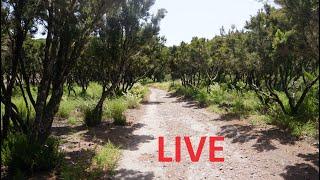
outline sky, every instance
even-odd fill
[[[267,1],[268,2],[275,6],[272,0],[156,0],[150,11],[156,15],[157,10],[163,8],[167,10],[167,13],[164,19],[162,19],[160,26],[160,35],[163,36],[167,39],[166,46],[179,45],[181,41],[190,42],[193,36],[202,37],[210,39],[220,34],[220,29],[223,25],[226,32],[230,29],[231,25],[235,25],[237,29],[242,29],[244,26],[246,21],[248,20],[257,13],[259,9],[263,8],[263,2]],[[34,36],[37,38],[45,38],[45,35],[41,35],[43,27],[39,27],[40,31]]]
[[[166,17],[161,21],[160,32],[160,36],[165,36],[167,40],[166,43],[167,46],[175,45],[179,45],[181,41],[190,42],[193,36],[211,38],[220,34],[220,29],[223,25],[226,31],[234,24],[238,30],[244,27],[246,20],[249,20],[251,16],[255,15],[259,9],[263,8],[263,2],[256,0],[157,0],[151,10],[152,13],[156,13],[158,9],[163,8],[167,10]]]

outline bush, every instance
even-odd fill
[[[62,100],[60,104],[59,109],[57,113],[57,117],[58,116],[62,118],[68,118],[70,113],[76,108],[77,102],[76,104],[75,100],[69,100],[65,99],[67,100]]]
[[[28,101],[29,107],[27,107],[23,98],[21,94],[21,96],[15,96],[12,101],[13,101],[13,103],[17,106],[19,113],[23,120],[27,120],[29,116],[29,119],[33,119],[35,116],[35,112],[33,108],[30,106],[32,106],[30,101]]]
[[[210,97],[207,91],[205,90],[207,89],[200,89],[199,91],[198,89],[196,96],[195,94],[195,99],[201,104],[199,105],[205,106],[209,105],[211,102]]]
[[[69,117],[68,119],[68,123],[71,125],[73,125],[77,124],[77,120],[76,117]]]
[[[102,117],[102,112],[98,112],[103,110],[99,110],[95,108],[91,109],[92,108],[87,108],[85,111],[85,116],[84,120],[86,125],[89,127],[93,127],[101,123]]]
[[[125,96],[125,98],[128,108],[132,109],[138,107],[140,102],[142,99],[137,95],[133,94],[129,92],[129,94],[128,92]]]
[[[88,87],[86,92],[89,97],[93,99],[97,99],[101,96],[102,90],[102,86],[97,83],[90,83]]]
[[[305,118],[303,117],[293,117],[289,115],[284,114],[283,112],[279,110],[279,111],[273,113],[269,115],[271,120],[270,121],[271,124],[274,124],[284,129],[287,129],[292,135],[297,137],[304,136],[316,137],[318,134],[318,126],[319,126],[318,122],[317,122],[310,120],[306,122]]]
[[[173,86],[173,83],[171,82],[163,82],[161,83],[157,82],[155,83],[150,83],[148,86],[164,90],[169,91],[171,86]]]
[[[91,179],[89,180],[97,179],[101,179],[101,176],[102,178],[104,171],[99,168],[92,168],[92,163],[88,163],[88,159],[82,159],[78,161],[74,164],[64,162],[61,167],[60,176],[58,179],[68,180],[83,179]],[[81,151],[84,152],[86,151]]]
[[[132,89],[130,89],[129,93],[130,93],[137,96],[139,98],[143,99],[148,92],[148,88],[139,84],[135,84],[137,85],[134,85]]]
[[[57,140],[51,137],[49,137],[43,145],[37,142],[31,140],[26,135],[19,133],[14,133],[16,134],[11,134],[5,139],[1,148],[1,158],[3,165],[8,166],[9,172],[11,174],[16,174],[21,172],[26,173],[31,173],[35,171],[39,171],[48,170],[55,168],[61,161],[63,157],[62,153],[58,149],[59,144]]]
[[[114,124],[119,125],[125,125],[126,123],[126,118],[124,114],[123,115],[124,111],[128,108],[126,101],[122,98],[116,98],[118,99],[113,99],[107,102],[106,105],[107,109],[106,112],[108,117],[113,118],[114,122]]]
[[[319,87],[314,86],[311,90],[307,95],[303,102],[299,108],[299,110],[298,114],[304,117],[304,122],[306,122],[308,120],[312,120],[316,121],[316,120],[319,116]]]
[[[119,147],[116,146],[109,141],[108,142],[105,146],[104,144],[103,148],[97,153],[93,159],[99,168],[106,169],[111,174],[113,174],[116,167],[121,154]]]

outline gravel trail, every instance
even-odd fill
[[[122,157],[119,163],[116,174],[115,179],[228,179],[317,179],[319,175],[319,164],[317,144],[309,143],[302,141],[298,141],[285,135],[282,131],[272,126],[260,127],[251,126],[243,121],[212,113],[203,108],[199,108],[195,102],[185,101],[172,95],[165,91],[153,88],[150,88],[151,92],[148,102],[144,103],[140,108],[140,113],[136,112],[130,114],[135,120],[133,125],[137,127],[132,133],[132,138],[128,138],[126,145],[122,152]],[[226,161],[213,163],[209,161],[209,142],[207,137],[199,162],[191,162],[183,137],[189,135],[195,150],[198,145],[201,136],[218,136],[216,135],[224,136],[226,141],[217,143],[218,146],[223,146],[223,152],[216,153],[218,157],[224,157]],[[165,155],[174,158],[175,152],[175,136],[181,136],[181,162],[158,162],[158,137],[163,135],[165,144]],[[134,147],[130,148],[131,143]]]

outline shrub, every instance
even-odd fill
[[[73,125],[77,124],[77,120],[76,117],[72,117],[74,116],[70,117],[69,117],[67,122],[71,125]]]
[[[101,179],[103,172],[100,168],[97,168],[93,169],[91,163],[88,163],[88,159],[83,159],[74,164],[69,163],[65,162],[63,164],[61,167],[61,171],[60,176],[58,179],[68,180],[83,179],[91,179],[89,180],[97,179]]]
[[[295,117],[288,115],[284,114],[279,108],[278,111],[275,111],[270,114],[269,115],[270,123],[278,126],[284,129],[287,129],[292,135],[297,137],[302,136],[307,136],[316,137],[318,134],[318,122],[312,121],[312,119],[310,120],[306,120],[304,116]]]
[[[76,108],[77,102],[76,104],[75,100],[62,100],[60,104],[59,109],[57,113],[57,117],[58,116],[62,118],[68,118],[71,111],[72,111]]]
[[[116,167],[121,154],[119,148],[109,141],[108,141],[106,145],[103,146],[101,150],[97,153],[93,159],[99,168],[106,169],[111,174],[113,174]]]
[[[171,86],[173,86],[173,83],[171,82],[161,82],[163,83],[155,82],[157,83],[152,83],[148,85],[148,86],[164,90],[169,91]]]
[[[201,104],[199,105],[203,105],[206,106],[210,104],[210,97],[207,91],[205,90],[207,89],[200,89],[195,96],[196,96],[195,99]]]
[[[91,83],[90,83],[88,87],[86,92],[89,97],[93,99],[97,99],[101,96],[102,90],[102,86],[97,83],[93,83],[95,82]]]
[[[17,96],[13,98],[13,102],[17,107],[21,117],[25,120],[29,118],[29,119],[33,119],[35,116],[35,112],[33,108],[30,107],[32,106],[30,101],[28,101],[29,107],[27,107],[24,100],[22,96]]]
[[[51,137],[49,137],[43,145],[37,142],[31,140],[26,135],[19,133],[14,133],[16,134],[11,134],[5,139],[1,148],[1,158],[3,165],[8,166],[9,173],[15,174],[20,172],[27,173],[31,173],[37,171],[49,170],[56,167],[61,161],[63,156],[61,152],[59,152],[58,147],[59,145],[57,140]]]
[[[133,94],[129,92],[129,94],[128,92],[125,96],[125,98],[128,108],[132,109],[138,107],[141,100],[141,98],[137,95]]]
[[[209,89],[210,96],[212,103],[219,104],[228,103],[227,101],[226,103],[228,96],[227,90],[222,87],[222,86],[217,83],[214,83],[216,84],[210,86]]]
[[[89,108],[85,110],[85,116],[84,121],[85,119],[85,123],[88,127],[92,127],[97,125],[101,123],[102,117],[102,112],[99,112],[96,108],[90,109],[92,108]]]
[[[319,87],[313,87],[309,93],[307,95],[303,102],[299,108],[299,112],[298,114],[303,117],[304,117],[304,122],[306,122],[308,120],[316,120],[319,115]]]
[[[124,111],[128,108],[126,101],[122,98],[116,98],[118,99],[113,99],[107,102],[106,105],[107,109],[106,112],[108,117],[113,118],[114,122],[114,124],[119,125],[125,125],[126,123],[126,118],[124,114],[123,115]]]
[[[144,97],[148,92],[148,88],[144,86],[141,85],[141,84],[138,84],[134,85],[132,89],[130,89],[129,93],[130,93],[134,95],[135,95],[140,98],[143,99]]]

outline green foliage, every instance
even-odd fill
[[[59,145],[57,140],[51,137],[47,139],[43,145],[34,141],[30,139],[26,135],[18,133],[10,134],[7,139],[5,139],[1,148],[1,158],[3,165],[8,166],[10,173],[14,174],[18,172],[28,173],[36,171],[50,170],[55,167],[61,162],[62,158],[62,153],[58,149],[58,145]]]
[[[35,116],[35,112],[33,108],[31,108],[31,104],[30,101],[26,101],[28,102],[28,107],[27,107],[23,98],[23,97],[17,94],[12,100],[13,102],[17,107],[21,118],[24,120],[30,119],[31,121]]]
[[[61,168],[61,175],[60,173],[61,179],[67,180],[82,179],[88,179],[92,180],[101,178],[103,174],[103,170],[99,168],[94,168],[90,167],[93,165],[90,163],[88,163],[88,159],[84,159],[86,160],[83,160],[74,164],[67,164],[66,162],[64,163],[63,164]]]
[[[300,116],[305,118],[304,122],[309,119],[316,119],[316,117],[319,117],[319,86],[317,87],[313,87],[307,95],[304,101],[299,109],[299,114]]]
[[[125,98],[127,105],[129,109],[137,108],[139,106],[140,102],[142,99],[137,95],[133,94],[129,92],[126,95],[125,93]]]
[[[94,156],[93,161],[97,164],[99,168],[104,169],[106,169],[110,174],[114,174],[114,172],[117,166],[117,163],[120,158],[121,153],[119,147],[113,144],[112,142],[108,141],[96,155]]]
[[[85,124],[89,126],[94,126],[100,123],[101,121],[100,119],[104,117],[107,118],[111,118],[113,119],[115,124],[120,125],[125,125],[126,123],[126,119],[124,113],[124,111],[128,109],[129,108],[134,108],[138,107],[140,102],[144,99],[148,92],[148,88],[139,84],[137,84],[133,86],[133,87],[130,91],[122,96],[117,97],[109,99],[105,104],[104,102],[104,108],[101,110],[103,111],[101,116],[100,118],[100,114],[94,107],[94,101],[89,100],[83,101],[82,100],[82,104],[78,106],[81,111],[84,112],[85,116]]]
[[[92,127],[97,125],[101,123],[102,117],[102,113],[98,111],[100,111],[101,110],[96,108],[90,109],[92,108],[87,108],[84,113],[85,115],[84,120],[85,124],[89,127]]]
[[[313,137],[317,138],[318,134],[318,130],[319,122],[317,121],[312,120],[308,120],[308,118],[302,117],[294,117],[287,115],[280,111],[276,112],[273,112],[275,113],[269,115],[269,119],[271,124],[274,124],[278,126],[288,130],[291,134],[298,137],[305,136]]]
[[[148,86],[153,87],[164,90],[168,90],[167,91],[169,90],[172,85],[173,87],[172,82],[160,82],[162,83],[157,82],[156,83],[152,83],[148,84]]]
[[[68,118],[68,124],[72,125],[76,125],[78,121],[76,117],[71,116],[71,117]]]
[[[175,90],[176,93],[195,100],[201,104],[199,105],[209,106],[215,112],[220,112],[218,113],[227,112],[232,112],[240,115],[244,115],[253,114],[260,110],[260,105],[259,101],[254,92],[249,91],[241,92],[237,90],[233,89],[227,89],[224,84],[220,85],[216,83],[209,88],[209,92],[204,88],[186,87],[179,85],[171,86],[171,89]]]
[[[100,96],[102,92],[102,86],[97,83],[93,82],[90,82],[88,87],[86,91],[86,95],[90,97],[92,99],[98,99]]]
[[[129,94],[130,93],[133,95],[138,97],[139,98],[143,99],[147,94],[149,90],[148,89],[146,86],[142,86],[141,84],[138,84],[134,85],[132,89],[129,90]]]
[[[63,100],[60,104],[59,109],[57,113],[57,116],[63,118],[68,118],[72,110],[73,111],[75,109],[77,104],[76,101],[72,100]]]
[[[126,118],[124,114],[125,111],[128,107],[126,100],[123,98],[115,98],[117,99],[112,99],[107,102],[105,108],[106,106],[106,113],[107,117],[111,118],[114,120],[114,124],[119,125],[126,125]]]

